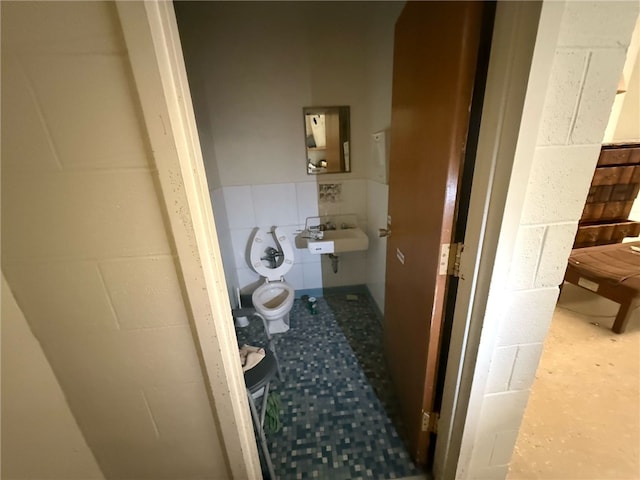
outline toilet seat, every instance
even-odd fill
[[[250,256],[251,264],[254,271],[264,277],[271,282],[280,281],[293,265],[293,248],[288,236],[281,228],[275,226],[274,231],[274,236],[278,244],[283,255],[283,261],[277,268],[270,268],[260,259],[265,255],[265,250],[269,245],[266,240],[270,233],[264,229],[257,229],[254,236],[251,247]]]

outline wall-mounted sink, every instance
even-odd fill
[[[329,230],[321,231],[322,238],[316,238],[318,233],[307,229],[298,234],[295,239],[296,247],[301,249],[306,248],[312,253],[316,254],[331,253],[337,254],[347,252],[367,250],[369,242],[368,237],[364,231],[357,227],[343,229]]]

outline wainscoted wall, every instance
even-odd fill
[[[259,277],[247,265],[246,249],[251,232],[256,227],[280,226],[293,233],[302,228],[306,217],[320,214],[357,213],[361,227],[368,228],[369,205],[368,180],[385,183],[385,165],[374,160],[372,134],[390,127],[391,89],[394,24],[404,2],[176,2],[175,6],[207,173],[230,296],[234,304],[236,286],[248,292]],[[302,107],[321,105],[350,105],[352,173],[311,176],[306,175]],[[298,290],[353,284],[379,284],[384,282],[384,265],[370,266],[381,257],[363,252],[341,255],[338,273],[334,274],[329,260],[296,249],[295,265],[285,278]],[[319,183],[342,183],[342,200],[334,203],[318,202]],[[373,197],[383,194],[385,198],[376,200],[374,206],[386,203],[384,189],[374,189]],[[382,302],[382,294],[376,294],[377,301]]]
[[[251,291],[260,278],[250,267],[248,260],[251,239],[256,227],[270,229],[274,226],[282,227],[292,238],[305,227],[305,218],[320,215],[331,215],[337,213],[356,213],[361,226],[366,229],[366,180],[342,180],[342,201],[325,204],[318,202],[318,183],[308,182],[223,187],[214,191],[214,205],[219,205],[222,201],[226,207],[224,215],[228,224],[230,243],[227,247],[232,254],[227,254],[225,269],[234,273],[237,279],[235,285],[246,291]],[[326,286],[365,284],[365,253],[352,253],[340,256],[340,266],[337,275],[330,270],[330,262],[318,255],[313,255],[304,249],[294,249],[294,266],[286,276],[286,280],[297,290],[316,289]]]

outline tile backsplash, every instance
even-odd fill
[[[342,183],[334,183],[330,184],[318,184],[318,200],[320,203],[327,202],[334,203],[342,201]]]
[[[222,187],[214,192],[213,199],[223,197],[228,227],[227,232],[222,231],[225,227],[223,222],[217,226],[219,236],[229,238],[229,243],[221,242],[222,255],[225,259],[225,269],[234,269],[234,272],[225,272],[228,283],[236,283],[244,291],[249,293],[261,279],[251,268],[247,260],[248,246],[256,227],[264,228],[281,227],[289,234],[292,242],[296,234],[304,228],[306,218],[325,214],[356,213],[360,225],[366,225],[366,180],[357,180],[345,180],[338,183],[326,183],[306,182]],[[319,255],[313,255],[305,250],[294,248],[294,266],[286,276],[286,281],[297,290],[321,288],[325,286],[333,285],[365,284],[366,280],[365,276],[364,259],[351,259],[363,263],[362,268],[355,269],[362,278],[345,277],[347,271],[332,275],[331,279],[323,279],[322,260]]]

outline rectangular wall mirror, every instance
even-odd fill
[[[350,111],[349,106],[340,106],[336,107],[307,107],[303,108],[305,131],[306,159],[307,174],[339,173],[351,171],[350,158]]]

